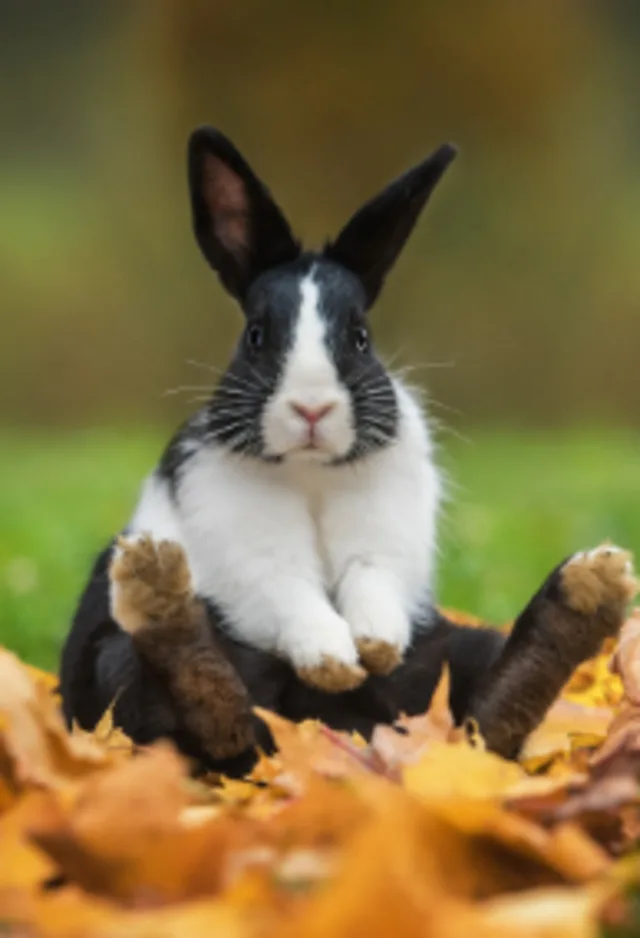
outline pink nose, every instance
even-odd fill
[[[317,407],[310,407],[293,402],[290,402],[291,409],[305,420],[312,428],[329,413],[336,407],[335,403],[330,403]]]

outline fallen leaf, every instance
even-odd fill
[[[59,872],[55,862],[49,858],[29,840],[26,831],[33,818],[41,815],[46,803],[46,796],[40,792],[33,792],[20,799],[12,809],[6,812],[0,820],[0,886],[2,890],[22,888],[37,889],[44,882]]]
[[[470,746],[465,740],[455,744],[433,741],[427,749],[422,752],[417,762],[404,767],[402,775],[405,788],[425,800],[450,797],[477,799],[500,799],[516,784],[525,780],[527,776],[523,768],[514,762],[509,762],[490,752]]]
[[[14,655],[0,649],[0,764],[5,763],[5,781],[17,788],[27,785],[43,786],[54,788],[105,765],[107,759],[104,750],[90,737],[79,739],[69,735],[64,724],[56,701],[42,683],[33,680],[30,674]]]
[[[621,675],[626,702],[640,707],[640,608],[637,608],[625,623],[621,631],[617,647],[610,663],[612,673]]]
[[[396,722],[395,726],[380,725],[375,728],[370,746],[390,772],[405,764],[417,761],[423,751],[434,741],[456,741],[464,738],[464,730],[456,728],[449,704],[450,690],[450,679],[449,668],[445,666],[428,709],[424,715],[410,717],[403,715]]]
[[[486,901],[478,910],[478,925],[487,929],[492,938],[564,938],[598,938],[600,933],[598,919],[607,892],[602,889],[590,889],[572,890],[564,888],[532,889],[523,895],[499,897]]]
[[[569,756],[577,749],[594,749],[604,741],[614,716],[613,710],[608,707],[590,707],[582,703],[559,698],[550,709],[543,722],[528,738],[518,761],[529,771],[537,771],[542,766],[550,767],[552,760],[559,756]]]
[[[190,777],[187,765],[169,744],[159,743],[139,751],[115,724],[111,707],[92,733],[64,728],[53,679],[0,650],[0,930],[25,938],[160,938],[186,935],[240,938],[389,935],[443,938],[595,938],[601,922],[633,928],[632,896],[640,889],[640,801],[638,795],[640,772],[640,630],[637,616],[625,625],[617,651],[611,644],[579,669],[527,744],[519,762],[504,761],[455,727],[449,708],[449,676],[445,669],[427,712],[375,730],[370,745],[356,734],[337,732],[312,719],[298,724],[261,710],[280,749],[274,756],[262,755],[247,780],[233,780],[218,776]]]

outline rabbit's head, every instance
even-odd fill
[[[192,134],[189,145],[189,176],[194,230],[200,248],[228,292],[241,304],[246,320],[245,329],[233,359],[214,395],[208,413],[208,435],[231,450],[271,461],[312,459],[334,464],[361,458],[395,439],[399,410],[392,381],[373,351],[367,315],[430,194],[457,151],[446,144],[384,189],[353,216],[338,236],[320,252],[303,252],[280,209],[232,143],[218,131],[202,127]]]

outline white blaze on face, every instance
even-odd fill
[[[320,286],[314,281],[312,269],[300,283],[300,302],[292,345],[286,355],[278,385],[263,414],[263,433],[267,452],[271,455],[282,455],[299,452],[307,457],[337,457],[345,455],[351,448],[355,437],[349,393],[341,383],[325,342],[326,325],[319,312]],[[305,411],[321,415],[314,424],[312,436],[309,421],[302,415]]]

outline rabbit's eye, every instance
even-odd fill
[[[355,331],[354,338],[356,349],[361,352],[365,352],[369,347],[369,339],[367,331],[364,327],[358,327]]]
[[[253,324],[248,328],[247,335],[247,341],[250,347],[257,349],[261,347],[263,343],[264,332],[262,327],[257,324]]]

